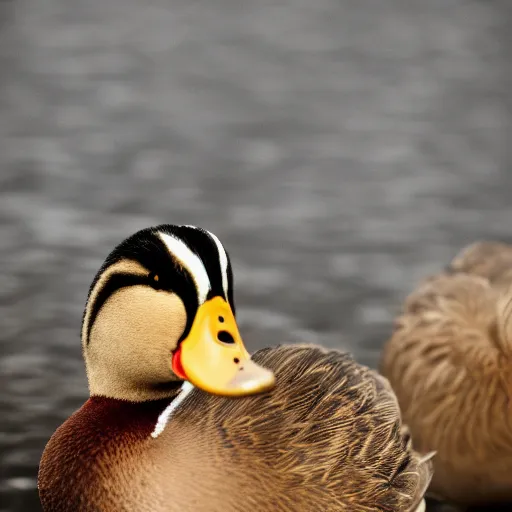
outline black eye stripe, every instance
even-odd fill
[[[187,319],[186,325],[180,341],[186,337],[192,325],[198,306],[197,297],[194,285],[191,282],[190,276],[182,274],[176,274],[173,283],[172,290],[160,276],[156,283],[153,278],[154,274],[147,275],[139,275],[123,273],[116,273],[108,278],[106,283],[99,292],[93,304],[87,326],[87,337],[86,344],[89,344],[92,327],[102,307],[111,295],[122,288],[139,285],[151,286],[158,290],[167,290],[176,293],[181,299],[185,307]]]
[[[138,285],[149,285],[148,278],[146,275],[127,274],[119,273],[117,274],[113,274],[99,292],[92,306],[91,313],[88,321],[87,330],[87,345],[89,342],[91,329],[101,308],[112,294],[121,289],[126,287]]]

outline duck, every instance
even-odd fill
[[[138,231],[117,245],[106,259],[91,284],[82,321],[81,338],[90,398],[53,433],[42,454],[38,477],[38,491],[44,512],[95,512],[122,511],[153,512],[239,512],[253,511],[298,512],[421,512],[425,510],[424,494],[432,477],[432,454],[415,452],[407,426],[402,423],[398,402],[387,380],[371,369],[356,362],[350,354],[309,344],[276,344],[249,354],[243,342],[236,319],[232,265],[228,253],[217,236],[201,227],[163,224]]]
[[[435,450],[434,473],[429,492],[432,497],[449,501],[463,510],[469,507],[490,506],[512,502],[512,246],[498,241],[482,240],[463,247],[447,266],[435,274],[425,277],[406,299],[403,307],[396,318],[392,334],[383,349],[379,370],[389,381],[398,398],[404,421],[409,427],[414,447],[419,450]]]

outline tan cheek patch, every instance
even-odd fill
[[[86,351],[86,359],[91,367],[102,366],[111,375],[121,375],[130,381],[143,383],[161,381],[170,378],[171,353],[175,348],[186,324],[186,312],[182,301],[177,295],[162,291],[157,291],[148,286],[131,286],[117,291],[109,298],[100,311],[92,328],[89,344]]]

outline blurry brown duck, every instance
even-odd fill
[[[196,227],[166,225],[140,231],[113,250],[92,283],[83,319],[82,340],[90,391],[89,400],[54,433],[41,459],[38,487],[45,512],[118,511],[182,512],[303,511],[307,512],[390,511],[424,511],[423,496],[431,477],[430,456],[421,457],[411,449],[411,441],[401,421],[398,404],[388,382],[347,355],[310,346],[280,346],[259,351],[251,358],[243,346],[234,315],[232,272],[228,256],[217,236]]]
[[[431,486],[431,492],[461,504],[487,504],[512,501],[512,246],[495,242],[478,242],[466,248],[455,257],[445,272],[427,279],[407,298],[403,312],[396,322],[395,331],[385,347],[380,370],[389,380],[398,397],[404,418],[411,430],[415,448],[419,450],[436,450],[434,477]]]

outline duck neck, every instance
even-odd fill
[[[153,431],[160,415],[175,399],[179,393],[178,387],[172,395],[161,399],[131,401],[127,400],[94,395],[89,398],[82,408],[84,415],[93,418],[97,428],[107,427],[113,437],[134,436],[134,440],[138,438],[142,440],[147,438]],[[103,432],[101,437],[105,439]]]

